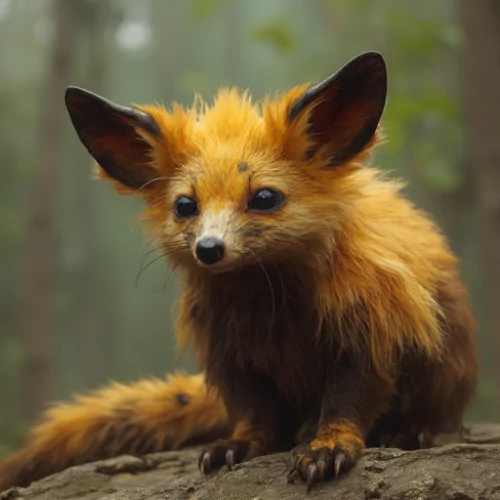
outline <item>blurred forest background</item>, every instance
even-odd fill
[[[176,367],[195,370],[191,359],[175,355],[172,333],[173,306],[177,293],[175,276],[169,280],[163,261],[153,262],[136,217],[140,208],[138,200],[115,195],[110,185],[91,180],[91,160],[75,135],[64,107],[64,91],[67,84],[84,87],[122,103],[191,102],[196,91],[209,100],[220,85],[247,86],[257,98],[302,82],[323,78],[361,51],[378,50],[386,57],[389,73],[389,96],[383,123],[390,142],[377,152],[374,163],[409,181],[408,195],[437,218],[463,262],[464,279],[469,285],[480,327],[481,374],[477,401],[468,413],[469,420],[500,420],[500,0],[0,0],[0,169],[0,248],[2,254],[0,288],[0,458],[19,444],[27,429],[49,402],[98,386],[112,379],[127,381],[150,375],[161,375]]]

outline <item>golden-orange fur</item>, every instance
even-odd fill
[[[221,436],[228,432],[227,415],[225,408],[213,392],[207,391],[202,374],[191,376],[169,375],[167,379],[145,379],[131,385],[115,383],[87,395],[77,396],[74,402],[57,405],[45,412],[41,422],[30,432],[22,448],[6,460],[0,463],[0,492],[12,486],[26,486],[33,481],[63,470],[68,467],[96,460],[114,457],[124,453],[136,455],[163,450],[175,450],[187,445]]]
[[[277,184],[286,192],[292,192],[298,201],[294,207],[280,217],[276,216],[273,225],[285,224],[285,216],[293,222],[287,229],[288,243],[293,246],[295,236],[292,231],[309,229],[313,218],[318,248],[312,264],[324,278],[315,283],[315,305],[319,315],[318,331],[324,322],[340,320],[356,299],[365,301],[372,329],[369,338],[361,339],[351,334],[342,338],[350,347],[363,348],[363,342],[368,342],[374,364],[380,370],[385,370],[391,365],[396,349],[404,349],[403,343],[413,344],[433,357],[440,355],[442,338],[439,326],[439,306],[433,298],[440,281],[446,282],[455,265],[455,257],[448,251],[444,238],[429,219],[398,194],[402,183],[386,179],[382,180],[380,171],[362,167],[372,148],[379,142],[380,132],[360,155],[342,168],[332,172],[321,168],[321,156],[310,162],[307,172],[296,172],[293,162],[300,162],[310,145],[310,140],[304,132],[307,121],[306,116],[292,127],[286,125],[284,118],[291,104],[303,91],[303,86],[286,93],[280,101],[264,101],[260,112],[244,93],[240,95],[235,89],[221,91],[213,107],[195,120],[196,107],[184,111],[177,107],[171,115],[161,107],[141,106],[155,119],[165,139],[159,142],[144,132],[140,135],[152,145],[152,161],[160,176],[169,180],[155,182],[145,196],[148,206],[143,216],[152,226],[153,235],[169,236],[168,246],[175,246],[170,236],[176,232],[172,218],[165,214],[165,189],[168,181],[167,202],[173,202],[177,194],[191,189],[191,177],[199,177],[203,169],[211,172],[210,177],[198,184],[198,189],[219,208],[233,201],[237,204],[245,185],[234,167],[243,159],[252,167],[259,166],[255,174],[262,185]],[[177,330],[182,345],[188,345],[194,332],[190,327],[184,329],[182,319]],[[181,173],[172,172],[172,165],[185,164]],[[335,265],[335,281],[330,278]],[[279,248],[280,253],[294,248]],[[178,262],[175,257],[170,259],[175,266]],[[399,333],[404,329],[406,333],[403,338]],[[414,241],[413,234],[421,235]]]
[[[352,443],[352,446],[360,450],[364,445],[364,440],[359,434],[358,427],[350,421],[346,420],[347,421],[338,421],[333,424],[331,423],[327,423],[320,428],[317,435],[310,445],[311,449],[316,450],[324,447],[328,447],[332,449],[339,443]]]
[[[100,165],[99,175],[112,181],[120,192],[142,196],[147,206],[143,215],[154,238],[164,248],[167,262],[178,270],[183,288],[176,327],[180,346],[194,345],[207,385],[216,389],[227,412],[227,428],[233,431],[202,450],[199,463],[204,471],[282,449],[291,449],[300,428],[310,422],[317,426],[316,436],[294,458],[291,472],[312,484],[352,467],[361,448],[396,442],[408,449],[418,447],[418,436],[459,429],[463,410],[474,395],[476,376],[475,324],[459,274],[458,262],[435,223],[401,194],[402,184],[365,165],[373,149],[383,140],[378,121],[385,102],[385,67],[380,57],[369,53],[353,61],[320,87],[298,86],[276,99],[254,104],[247,93],[222,88],[211,107],[197,100],[191,109],[141,106],[130,112],[100,104],[102,99],[74,88],[67,93],[67,106],[81,140]],[[195,259],[196,242],[205,234],[214,234],[224,240],[224,258],[212,269]],[[278,209],[259,214],[247,205],[254,193],[265,188],[283,192],[286,202]],[[173,213],[176,200],[183,195],[196,200],[200,213],[181,219]],[[221,417],[219,403],[214,403],[217,417]],[[152,418],[144,413],[145,426]]]

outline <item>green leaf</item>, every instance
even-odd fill
[[[427,160],[423,165],[421,171],[422,177],[426,183],[436,191],[447,192],[452,192],[458,190],[461,184],[462,178],[458,168],[453,164],[443,158],[435,157]]]

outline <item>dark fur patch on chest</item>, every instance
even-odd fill
[[[205,337],[199,339],[204,346],[204,365],[209,379],[220,380],[231,375],[231,371],[251,370],[270,378],[282,394],[293,396],[312,390],[312,386],[317,385],[320,378],[317,348],[314,343],[315,315],[313,305],[294,277],[285,276],[277,270],[243,272],[231,282],[223,277],[217,285],[217,289],[203,295],[207,300],[195,302],[191,305],[191,319],[195,322],[197,331]]]

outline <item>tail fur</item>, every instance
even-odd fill
[[[228,435],[229,427],[225,407],[214,393],[207,391],[202,373],[194,376],[169,375],[166,380],[156,379],[143,380],[131,385],[114,383],[87,395],[78,395],[73,403],[60,404],[48,410],[40,423],[30,433],[21,449],[0,463],[0,492],[15,486],[26,486],[34,481],[72,466],[125,454],[140,455],[153,452],[178,449],[185,446],[208,441]]]

